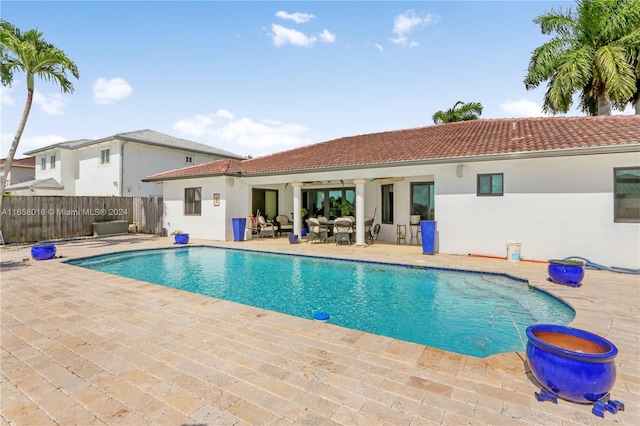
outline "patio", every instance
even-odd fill
[[[617,414],[606,413],[604,419],[591,415],[591,406],[559,400],[557,405],[534,399],[539,388],[527,374],[524,352],[510,353],[479,359],[383,337],[84,269],[62,263],[65,259],[119,251],[173,246],[173,238],[133,235],[57,243],[59,259],[40,261],[29,260],[29,246],[2,247],[1,316],[1,417],[3,425],[90,424],[228,425],[247,424],[342,424],[346,425],[499,424],[640,424],[640,277],[589,270],[580,289],[547,283],[546,263],[516,262],[476,257],[444,255],[424,256],[420,247],[377,243],[368,247],[342,246],[331,244],[289,244],[287,238],[232,242],[190,241],[197,244],[451,268],[502,272],[530,280],[530,284],[563,298],[578,311],[572,327],[582,328],[609,338],[621,351],[616,359],[618,374],[611,398],[624,402],[626,410]]]

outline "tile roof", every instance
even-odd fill
[[[48,189],[61,190],[65,187],[59,183],[53,178],[47,178],[43,179],[32,180],[11,185],[6,187],[5,190],[10,191],[16,190],[31,189]]]
[[[182,150],[219,156],[229,158],[244,159],[245,157],[208,145],[179,138],[166,134],[148,129],[119,133],[103,138],[94,140],[84,139],[73,141],[57,143],[30,151],[24,154],[29,155],[56,148],[74,149],[116,139]]]
[[[35,167],[35,158],[36,157],[32,156],[31,157],[27,157],[18,159],[14,158],[12,162],[12,166],[33,167]],[[0,165],[4,164],[6,160],[6,158],[2,158],[4,159],[0,159]]]
[[[80,146],[83,146],[92,142],[92,140],[88,139],[80,139],[78,140],[66,141],[53,144],[23,153],[26,155],[30,155],[45,151],[57,148],[72,149],[76,148]]]
[[[315,171],[319,170],[362,167],[377,165],[464,158],[505,154],[546,152],[554,150],[640,144],[640,115],[621,116],[524,118],[516,119],[484,119],[346,137],[238,162],[230,173],[240,172],[244,175]],[[177,178],[201,175],[223,174],[222,168],[216,162],[157,174],[148,179]]]
[[[148,176],[145,180],[169,179],[181,177],[192,177],[218,175],[222,175],[237,174],[241,172],[242,161],[231,159],[221,159],[215,161],[164,172]]]

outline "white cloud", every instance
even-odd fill
[[[334,43],[336,39],[336,38],[335,34],[333,34],[326,29],[321,33],[320,32],[319,37],[322,41],[330,43]]]
[[[64,106],[67,102],[67,100],[63,98],[61,94],[57,93],[54,93],[46,95],[36,90],[35,89],[33,97],[33,104],[40,106],[43,112],[47,114],[54,115],[64,115]]]
[[[306,13],[297,13],[289,14],[283,11],[279,11],[274,15],[282,19],[289,20],[291,20],[298,24],[307,22],[314,17],[314,15]]]
[[[309,144],[310,140],[303,135],[310,130],[305,126],[265,119],[258,122],[246,117],[237,118],[227,110],[220,110],[215,113],[209,114],[200,114],[180,120],[174,124],[173,128],[179,132],[186,138],[196,138],[205,139],[215,147],[243,155],[251,155],[255,156],[267,154]]]
[[[272,24],[272,37],[274,45],[278,47],[283,45],[290,44],[298,46],[309,47],[315,43],[317,39],[313,36],[309,37],[301,32],[281,26],[276,24]]]
[[[0,105],[11,106],[15,106],[16,104],[14,99],[13,96],[15,89],[13,85],[9,86],[1,86],[0,84]],[[16,84],[15,82],[12,84]]]
[[[522,98],[517,101],[508,100],[504,102],[499,105],[500,109],[505,112],[508,116],[515,117],[541,117],[550,115],[542,113],[542,107],[534,102],[526,99],[527,98]]]
[[[384,52],[384,50],[383,46],[377,43],[374,43],[374,45],[380,52]]]
[[[424,26],[438,22],[439,18],[430,14],[422,17],[417,15],[414,10],[407,10],[405,13],[398,15],[394,18],[394,25],[392,31],[394,37],[390,38],[390,41],[396,44],[407,47],[416,47],[420,44],[415,41],[409,41],[408,35],[417,27]]]
[[[94,102],[100,104],[111,104],[124,99],[130,96],[133,90],[130,84],[122,78],[114,78],[110,80],[101,77],[95,81],[92,87],[94,94]]]
[[[59,135],[49,134],[51,135],[29,136],[23,136],[20,141],[14,158],[21,158],[25,157],[23,153],[67,140],[67,139]],[[15,134],[3,133],[0,136],[2,143],[2,158],[6,158],[12,142]]]

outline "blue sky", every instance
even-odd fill
[[[1,16],[22,30],[37,28],[47,40],[66,52],[81,72],[73,94],[62,94],[54,84],[37,79],[34,103],[16,158],[31,149],[66,140],[100,138],[122,132],[148,128],[237,153],[256,156],[345,136],[431,125],[434,112],[450,108],[457,100],[483,103],[483,118],[540,116],[544,87],[528,92],[522,84],[533,49],[547,41],[532,19],[548,10],[574,6],[573,1],[453,1],[429,2],[381,1],[254,2],[192,1],[116,1],[104,2],[82,1],[42,2],[2,0]],[[16,74],[13,87],[1,89],[2,157],[6,156],[22,112],[26,95],[25,74]],[[584,115],[575,109],[567,115]]]

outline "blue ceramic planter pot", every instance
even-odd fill
[[[527,328],[526,332],[528,339],[526,353],[529,366],[533,375],[544,388],[561,398],[569,401],[586,404],[597,402],[607,397],[615,382],[616,376],[616,369],[614,359],[618,352],[616,346],[606,339],[595,334],[582,330],[559,325],[543,324],[536,324]]]
[[[174,236],[174,240],[176,244],[187,244],[189,241],[189,234],[182,233],[184,234],[178,234]]]
[[[549,278],[555,283],[567,285],[579,285],[582,281],[585,275],[584,264],[570,264],[566,263],[561,260],[549,260],[548,269]]]
[[[290,244],[294,244],[298,243],[298,235],[294,234],[292,234],[288,236],[288,237]]]
[[[31,247],[31,253],[32,257],[36,260],[46,260],[54,258],[56,254],[56,248],[54,244],[42,244],[40,245],[35,245]]]

